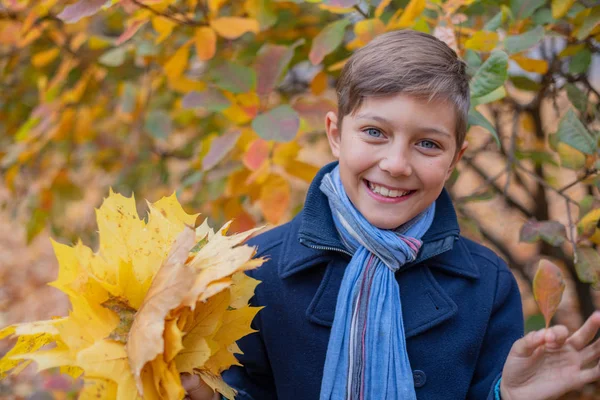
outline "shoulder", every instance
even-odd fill
[[[460,236],[458,240],[462,244],[474,261],[479,266],[480,272],[492,272],[496,273],[501,272],[506,272],[511,273],[505,261],[489,248],[481,244],[462,236]]]
[[[468,250],[480,273],[480,279],[494,284],[493,296],[494,310],[507,302],[513,302],[520,305],[520,291],[516,280],[512,272],[506,262],[492,250],[485,246],[462,236],[459,239]]]

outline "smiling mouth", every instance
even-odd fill
[[[386,187],[379,185],[373,183],[365,179],[365,182],[370,190],[374,193],[384,197],[393,199],[394,198],[400,198],[405,197],[415,192],[414,190],[402,190],[390,189]]]

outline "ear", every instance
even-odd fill
[[[330,111],[326,114],[325,121],[325,126],[328,140],[332,153],[335,158],[339,158],[341,137],[341,132],[338,128],[338,118],[336,112]]]
[[[455,156],[454,159],[447,172],[446,180],[448,180],[450,177],[455,167],[458,163],[462,157],[465,151],[468,147],[468,143],[465,139],[461,148]]]

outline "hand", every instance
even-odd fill
[[[531,332],[514,343],[508,356],[502,373],[501,390],[501,396],[503,400],[541,400],[556,399],[568,392],[600,379],[600,367],[598,361],[600,357],[600,339],[590,344],[600,327],[600,312],[597,311],[584,323],[582,327],[570,336],[566,327],[560,325],[538,331]]]
[[[186,390],[186,395],[185,399],[194,400],[216,400],[220,399],[219,394],[214,392],[213,390],[196,375],[192,375],[188,373],[181,373],[180,376],[183,388]]]

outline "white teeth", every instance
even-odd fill
[[[411,192],[410,191],[406,191],[390,190],[387,188],[382,186],[376,185],[375,185],[371,182],[369,182],[369,188],[374,192],[386,197],[401,197],[406,195]]]

